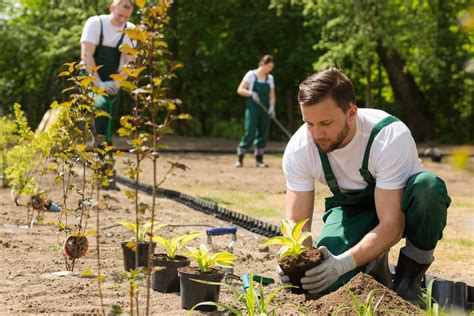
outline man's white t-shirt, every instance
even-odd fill
[[[123,33],[124,26],[115,26],[110,23],[111,15],[101,15],[99,16],[93,16],[88,19],[85,24],[81,37],[80,42],[88,42],[98,46],[99,42],[101,28],[100,23],[99,17],[102,21],[103,27],[103,40],[102,45],[110,47],[116,47]],[[132,41],[130,39],[126,34],[123,40],[123,44],[127,44],[133,47]],[[128,29],[136,27],[132,22],[127,22],[126,28]]]
[[[368,165],[369,171],[376,180],[376,187],[383,189],[399,189],[404,188],[409,177],[424,170],[418,155],[415,142],[407,126],[399,120],[383,128],[375,138],[371,147]],[[367,185],[360,174],[359,169],[361,168],[365,151],[372,129],[377,122],[390,115],[384,111],[373,109],[358,109],[356,120],[356,132],[354,138],[344,147],[333,151],[327,154],[331,167],[342,192],[347,192],[357,190],[363,190]],[[286,147],[282,164],[286,179],[287,188],[293,191],[312,191],[315,187],[315,181],[326,184],[324,174],[318,150],[305,123],[293,136]]]
[[[246,81],[248,84],[249,85],[248,90],[253,91],[253,87],[255,80],[257,77],[255,71],[256,70],[251,70],[247,72],[243,78],[243,81]],[[275,89],[274,77],[270,74],[268,74],[268,78],[263,80],[256,79],[261,83],[265,83],[265,82],[267,79],[267,83],[271,86],[269,87]]]

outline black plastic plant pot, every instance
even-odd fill
[[[124,259],[124,270],[129,271],[136,268],[135,261],[135,252],[132,248],[128,247],[128,241],[126,241],[121,243]],[[140,243],[137,248],[138,250],[138,254],[139,258],[138,262],[139,266],[143,267],[147,267],[148,263],[148,255],[149,243]],[[152,244],[153,249],[152,252],[153,252],[155,244]]]
[[[198,268],[192,267],[183,267],[178,269],[178,275],[180,279],[181,295],[181,307],[188,310],[199,303],[207,301],[218,302],[220,290],[220,285],[214,285],[206,284],[194,281],[191,279],[214,282],[221,282],[224,276],[222,272],[216,269],[211,269],[209,273],[201,274],[198,270]],[[208,305],[196,307],[196,310],[205,311],[213,311],[217,309],[217,306]]]
[[[152,258],[154,268],[157,266],[165,268],[162,270],[154,271],[152,277],[152,286],[153,290],[164,293],[180,292],[180,280],[178,276],[177,268],[189,266],[190,262],[189,259],[183,256],[176,256],[175,260],[170,260],[166,254],[154,254]]]
[[[454,297],[454,282],[445,280],[435,280],[433,284],[432,292],[432,296],[435,300],[437,302],[442,306],[447,306],[451,307],[453,303]]]

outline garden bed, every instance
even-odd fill
[[[8,189],[0,189],[0,256],[4,259],[0,272],[0,313],[16,314],[21,313],[35,314],[44,313],[90,313],[99,307],[96,279],[85,276],[79,276],[81,272],[96,272],[95,238],[89,237],[89,251],[84,258],[78,260],[75,270],[79,275],[58,277],[51,274],[65,269],[60,249],[60,242],[54,226],[48,225],[48,221],[57,219],[57,213],[46,213],[44,224],[28,229],[22,227],[26,222],[26,208],[14,206]],[[261,171],[250,167],[239,170],[225,168],[232,165],[233,156],[206,156],[193,155],[189,158],[180,155],[180,161],[189,159],[191,170],[185,173],[176,172],[169,183],[172,188],[186,192],[199,183],[202,189],[208,187],[209,191],[233,187],[231,180],[240,191],[254,193],[261,190],[274,197],[282,198],[283,183],[279,165],[281,157],[269,157],[270,169]],[[104,301],[109,311],[112,305],[118,305],[127,309],[129,300],[126,282],[120,274],[123,269],[122,253],[120,242],[129,237],[129,232],[116,222],[131,218],[132,206],[123,192],[110,191],[102,192],[106,207],[102,212],[101,243],[102,269],[105,279],[103,286]],[[251,272],[276,278],[276,248],[260,246],[265,238],[239,228],[234,252],[238,257],[234,274],[240,275]],[[179,226],[163,228],[160,232],[167,237],[194,231],[203,231],[210,226],[228,226],[229,224],[169,200],[160,199],[156,217],[160,222]],[[321,299],[305,301],[305,296],[282,292],[277,295],[276,303],[292,303],[306,308],[316,314],[328,313],[337,307],[337,299],[341,299],[341,305],[350,303],[348,292],[344,288]],[[179,295],[153,292],[151,296],[151,314],[187,315],[181,308]],[[364,298],[372,288],[380,287],[365,276],[347,285]],[[384,296],[380,308],[391,308],[408,311],[408,307],[399,305],[387,289],[379,289]],[[453,226],[463,228],[466,222],[450,220],[445,237],[450,241],[457,237],[452,232]],[[446,272],[458,273],[458,279],[470,280],[472,271],[467,268]],[[212,239],[222,251],[230,241],[229,235]],[[203,178],[201,166],[209,165],[211,159],[215,170]],[[231,300],[230,293],[223,288],[220,298],[224,303]],[[58,201],[60,194],[59,189],[52,189],[49,198]],[[456,211],[468,207],[455,203],[453,217],[458,220]],[[205,235],[189,244],[206,243]],[[458,183],[454,183],[457,191],[462,197],[466,186],[457,188]],[[47,176],[43,183],[53,185],[53,176]],[[264,216],[268,220],[278,224],[278,217]],[[270,184],[268,174],[275,175],[274,184]],[[242,211],[236,203],[228,208]],[[95,229],[93,221],[89,221],[88,229]],[[243,177],[255,170],[251,179]],[[149,202],[151,197],[143,195],[143,200]],[[142,295],[141,312],[144,308],[144,295]],[[460,264],[469,264],[469,260],[461,260]],[[256,187],[259,177],[263,185]],[[319,226],[317,217],[312,226]],[[245,181],[251,181],[255,186],[251,186]],[[384,302],[395,303],[388,306]],[[214,184],[213,179],[221,182]],[[71,200],[71,205],[77,201]],[[267,290],[274,288],[273,284]],[[173,159],[177,157],[164,157]]]

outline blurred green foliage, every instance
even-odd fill
[[[178,133],[197,136],[219,136],[238,139],[242,130],[245,101],[236,94],[236,89],[246,71],[256,68],[260,56],[269,53],[275,55],[276,65],[274,72],[277,90],[277,117],[293,131],[301,124],[296,98],[298,83],[312,72],[334,66],[341,68],[352,78],[356,89],[358,105],[384,109],[398,116],[407,123],[418,140],[453,143],[472,142],[473,132],[474,76],[465,70],[470,57],[474,54],[474,33],[460,28],[459,21],[469,7],[469,0],[416,0],[406,1],[344,0],[338,1],[316,0],[269,0],[255,1],[233,0],[174,0],[171,12],[170,49],[175,58],[184,64],[170,90],[171,96],[182,99],[185,112],[193,116],[194,120],[176,127]],[[36,126],[52,100],[60,100],[64,84],[56,76],[63,62],[80,59],[79,41],[83,25],[89,16],[108,13],[107,0],[4,0],[0,5],[0,96],[2,112],[11,113],[14,101],[22,104],[32,126]],[[271,132],[271,139],[286,139],[274,125]],[[120,113],[128,113],[130,105],[123,101]],[[132,22],[139,19],[134,15]]]

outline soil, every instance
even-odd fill
[[[309,300],[304,303],[304,307],[311,313],[322,315],[329,315],[333,312],[345,307],[355,307],[350,295],[350,291],[355,294],[361,303],[365,303],[371,289],[375,291],[375,297],[373,301],[374,305],[380,301],[377,310],[383,314],[388,313],[400,314],[404,313],[411,314],[417,314],[418,311],[416,307],[399,297],[396,293],[379,283],[371,276],[363,273],[359,273],[348,283],[334,292],[314,300]],[[344,310],[349,312],[352,310]]]
[[[166,261],[187,261],[188,259],[186,257],[182,256],[176,256],[175,260],[171,260],[166,254],[158,253],[160,254],[155,254],[153,255],[153,259],[157,260]]]
[[[57,273],[65,270],[61,248],[66,236],[49,222],[58,220],[58,213],[45,212],[43,222],[27,228],[26,206],[15,206],[8,188],[0,189],[0,257],[2,261],[0,272],[0,315],[37,314],[86,314],[96,312],[100,306],[97,285],[96,237],[88,234],[89,249],[85,256],[77,260],[74,274]],[[285,186],[281,168],[281,156],[265,156],[269,168],[255,168],[252,157],[247,157],[243,168],[233,169],[234,155],[228,155],[166,154],[161,157],[160,173],[167,169],[166,160],[177,160],[191,167],[190,171],[183,173],[176,172],[165,182],[164,187],[195,195],[192,190],[205,188],[210,191],[227,190],[256,193],[273,197],[278,208],[283,211]],[[474,285],[473,260],[472,251],[465,257],[447,258],[455,253],[449,250],[453,245],[460,247],[464,243],[469,251],[473,230],[472,212],[473,180],[472,173],[454,170],[447,164],[428,164],[427,169],[436,171],[447,183],[451,196],[462,197],[450,212],[444,236],[449,242],[437,248],[436,259],[433,272],[438,276],[466,281],[470,285]],[[133,205],[124,195],[125,187],[119,185],[122,191],[104,191],[100,194],[103,206],[100,212],[100,245],[102,274],[105,278],[102,289],[106,311],[111,311],[114,305],[129,309],[128,282],[123,276],[123,257],[120,242],[132,238],[131,233],[116,222],[133,219]],[[278,293],[273,303],[283,305],[289,303],[308,308],[312,314],[319,315],[351,302],[344,289],[352,288],[363,297],[373,288],[380,288],[381,293],[385,293],[380,308],[401,309],[395,294],[368,277],[359,275],[343,288],[318,300],[284,291]],[[278,247],[265,247],[261,245],[265,238],[238,227],[234,252],[237,256],[234,274],[240,276],[249,272],[278,279],[275,269]],[[158,199],[157,216],[160,223],[171,224],[158,232],[167,238],[196,231],[204,232],[209,227],[230,226],[230,224],[166,199]],[[189,311],[181,310],[179,295],[151,292],[150,315],[189,315]],[[54,185],[54,176],[45,175],[42,182],[48,198],[57,203],[61,201],[61,189]],[[227,235],[212,239],[215,250],[222,252],[233,239]],[[320,211],[328,191],[321,186],[317,186],[315,210]],[[231,292],[222,286],[220,298],[223,303],[230,303],[233,299]],[[140,314],[144,313],[146,288],[140,286]],[[86,230],[95,230],[95,212],[90,212]],[[150,183],[150,165],[143,164],[143,181]],[[190,242],[189,246],[195,247],[207,241],[205,235]],[[322,222],[317,212],[313,220],[313,229],[316,233]],[[141,202],[151,204],[151,197],[139,194]],[[279,217],[266,217],[266,220],[278,225]],[[77,205],[77,198],[72,194],[68,205]],[[266,293],[276,288],[278,283],[264,287]],[[70,225],[77,223],[77,218],[69,214]],[[291,313],[284,307],[278,311],[278,315]],[[232,209],[238,210],[239,205],[228,205]],[[157,244],[155,252],[164,252]],[[25,197],[19,200],[25,204],[29,198]],[[237,280],[235,284],[239,289],[241,285]]]
[[[185,273],[200,275],[222,275],[223,277],[224,273],[221,270],[213,268],[211,269],[207,272],[202,272],[196,267],[191,266],[187,266],[187,267],[180,268],[179,271],[181,271]]]
[[[290,290],[294,293],[302,293],[307,292],[301,288],[301,278],[304,277],[306,271],[318,265],[323,261],[323,257],[320,251],[316,248],[312,248],[300,255],[296,260],[290,256],[282,258],[279,262],[279,265],[281,268],[290,279],[291,284],[299,288],[293,288]]]

